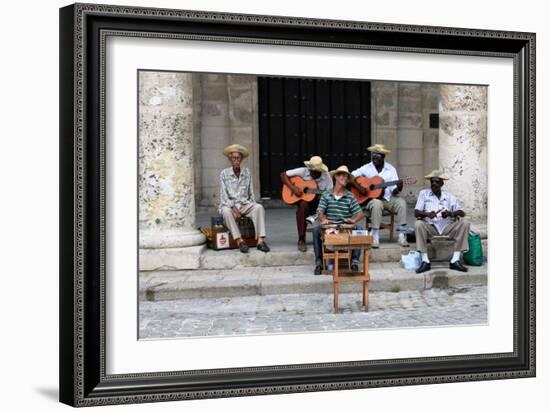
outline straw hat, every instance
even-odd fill
[[[229,154],[233,152],[237,152],[241,153],[243,158],[247,158],[249,154],[249,150],[245,147],[239,144],[233,144],[228,146],[223,150],[223,152],[224,156],[228,156]]]
[[[328,167],[324,164],[323,163],[322,158],[318,156],[312,156],[309,161],[304,161],[305,166],[310,170],[322,172],[326,172],[328,171]]]
[[[367,150],[374,153],[380,153],[386,155],[392,152],[390,151],[392,150],[387,149],[385,145],[383,144],[375,144],[371,146],[370,145]]]
[[[441,170],[433,170],[431,173],[423,177],[426,179],[437,178],[438,178],[442,180],[447,180],[450,178]]]
[[[334,170],[330,171],[330,172],[331,177],[333,177],[337,174],[343,173],[347,174],[350,179],[353,179],[353,175],[349,172],[348,167],[344,165],[343,165]]]

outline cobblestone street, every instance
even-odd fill
[[[363,329],[485,324],[487,320],[487,286],[479,286],[468,288],[456,288],[393,292],[370,292],[369,297],[369,311],[365,313],[360,304],[362,296],[358,293],[340,294],[340,313],[334,313],[332,294],[288,294],[223,298],[184,299],[139,303],[140,323],[139,337],[143,339],[156,338],[245,335]]]

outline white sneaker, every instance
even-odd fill
[[[409,243],[408,243],[406,238],[405,233],[400,233],[398,237],[398,244],[403,247],[409,247]]]
[[[373,241],[371,247],[374,248],[379,248],[379,241],[378,239],[374,239],[373,237]]]
[[[316,214],[314,215],[308,216],[306,219],[307,222],[313,225],[317,221],[318,217]]]

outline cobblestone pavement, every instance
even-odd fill
[[[217,336],[326,331],[364,329],[486,324],[487,320],[487,288],[483,286],[457,289],[432,289],[420,291],[385,292],[370,292],[369,297],[369,311],[365,312],[361,306],[361,294],[351,293],[340,294],[340,313],[333,313],[332,294],[293,294],[206,299],[195,299],[149,302],[140,302],[140,339],[153,338]]]

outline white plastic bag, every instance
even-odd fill
[[[411,251],[407,254],[405,254],[401,256],[401,265],[407,270],[415,271],[420,267],[422,260],[421,255],[419,252],[415,251]]]

